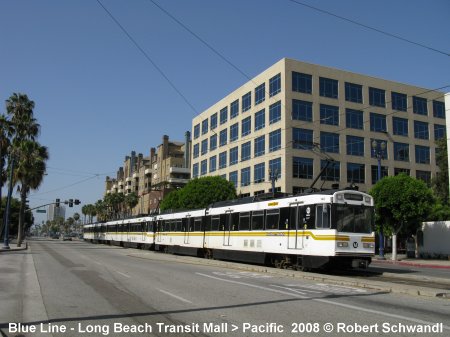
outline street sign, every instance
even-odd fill
[[[37,213],[46,213],[46,210],[44,209],[39,209],[38,208]]]

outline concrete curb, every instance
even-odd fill
[[[378,260],[373,260],[372,263],[375,264],[385,264],[396,265],[407,266],[424,268],[445,269],[450,269],[450,263],[449,261],[448,265],[444,264],[422,263],[411,261],[404,261]],[[441,262],[445,263],[444,260]]]
[[[10,244],[10,249],[2,249],[0,246],[0,253],[5,253],[19,251],[27,250],[28,248],[28,244],[25,240],[22,247],[11,247],[11,245]]]
[[[165,261],[169,260],[192,264],[221,267],[239,270],[264,273],[315,281],[323,282],[336,285],[351,286],[382,291],[392,293],[416,296],[435,297],[450,298],[450,290],[436,288],[424,287],[412,285],[391,283],[387,281],[374,281],[351,278],[351,277],[321,275],[314,273],[280,269],[273,268],[269,267],[216,260],[210,260],[186,256],[168,255],[150,252],[142,252],[138,253],[126,254],[130,256],[147,259],[152,259],[152,257],[159,257],[158,261]],[[382,274],[388,277],[394,275],[399,278],[397,274],[389,273],[389,275]],[[419,279],[424,281],[424,278]],[[413,279],[411,276],[409,279]],[[431,278],[427,278],[429,281]],[[450,280],[445,281],[450,282]]]

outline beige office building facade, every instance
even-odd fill
[[[362,191],[368,191],[378,179],[378,164],[381,164],[381,176],[394,175],[404,172],[429,183],[439,170],[436,164],[436,140],[445,136],[446,130],[444,93],[395,82],[284,58],[194,118],[192,124],[192,154],[191,167],[192,177],[219,175],[234,183],[239,195],[246,196],[271,192],[271,178],[276,177],[275,186],[277,191],[289,193],[299,193],[310,187],[323,168],[323,175],[315,182],[314,188],[330,188],[337,185],[341,188],[354,184]]]

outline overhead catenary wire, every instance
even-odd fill
[[[321,9],[297,0],[287,0],[295,4],[306,7],[313,10],[339,19],[350,23],[376,32],[402,41],[411,44],[415,45],[446,56],[450,56],[450,53],[428,46],[422,43],[417,42],[400,36],[377,28],[362,23],[355,20],[350,19],[323,9]]]

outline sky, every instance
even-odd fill
[[[172,140],[184,141],[184,132],[190,129],[193,118],[249,80],[241,73],[254,77],[284,57],[432,89],[449,86],[442,91],[450,92],[450,0],[384,0],[370,1],[348,0],[297,0],[229,0],[225,1],[199,0],[0,0],[0,114],[6,111],[4,103],[13,93],[24,93],[35,102],[34,114],[41,126],[40,143],[48,147],[50,158],[47,163],[47,174],[39,189],[30,193],[30,206],[34,207],[61,199],[81,199],[80,206],[66,209],[66,217],[81,211],[81,205],[95,202],[103,197],[106,175],[114,178],[125,157],[134,151],[148,157],[151,147],[158,147],[165,133]],[[394,38],[299,4],[300,2],[429,47],[423,47]],[[216,50],[220,57],[158,7],[155,3]],[[34,213],[36,224],[46,219],[46,215]],[[110,17],[101,4],[107,9],[128,35]]]

